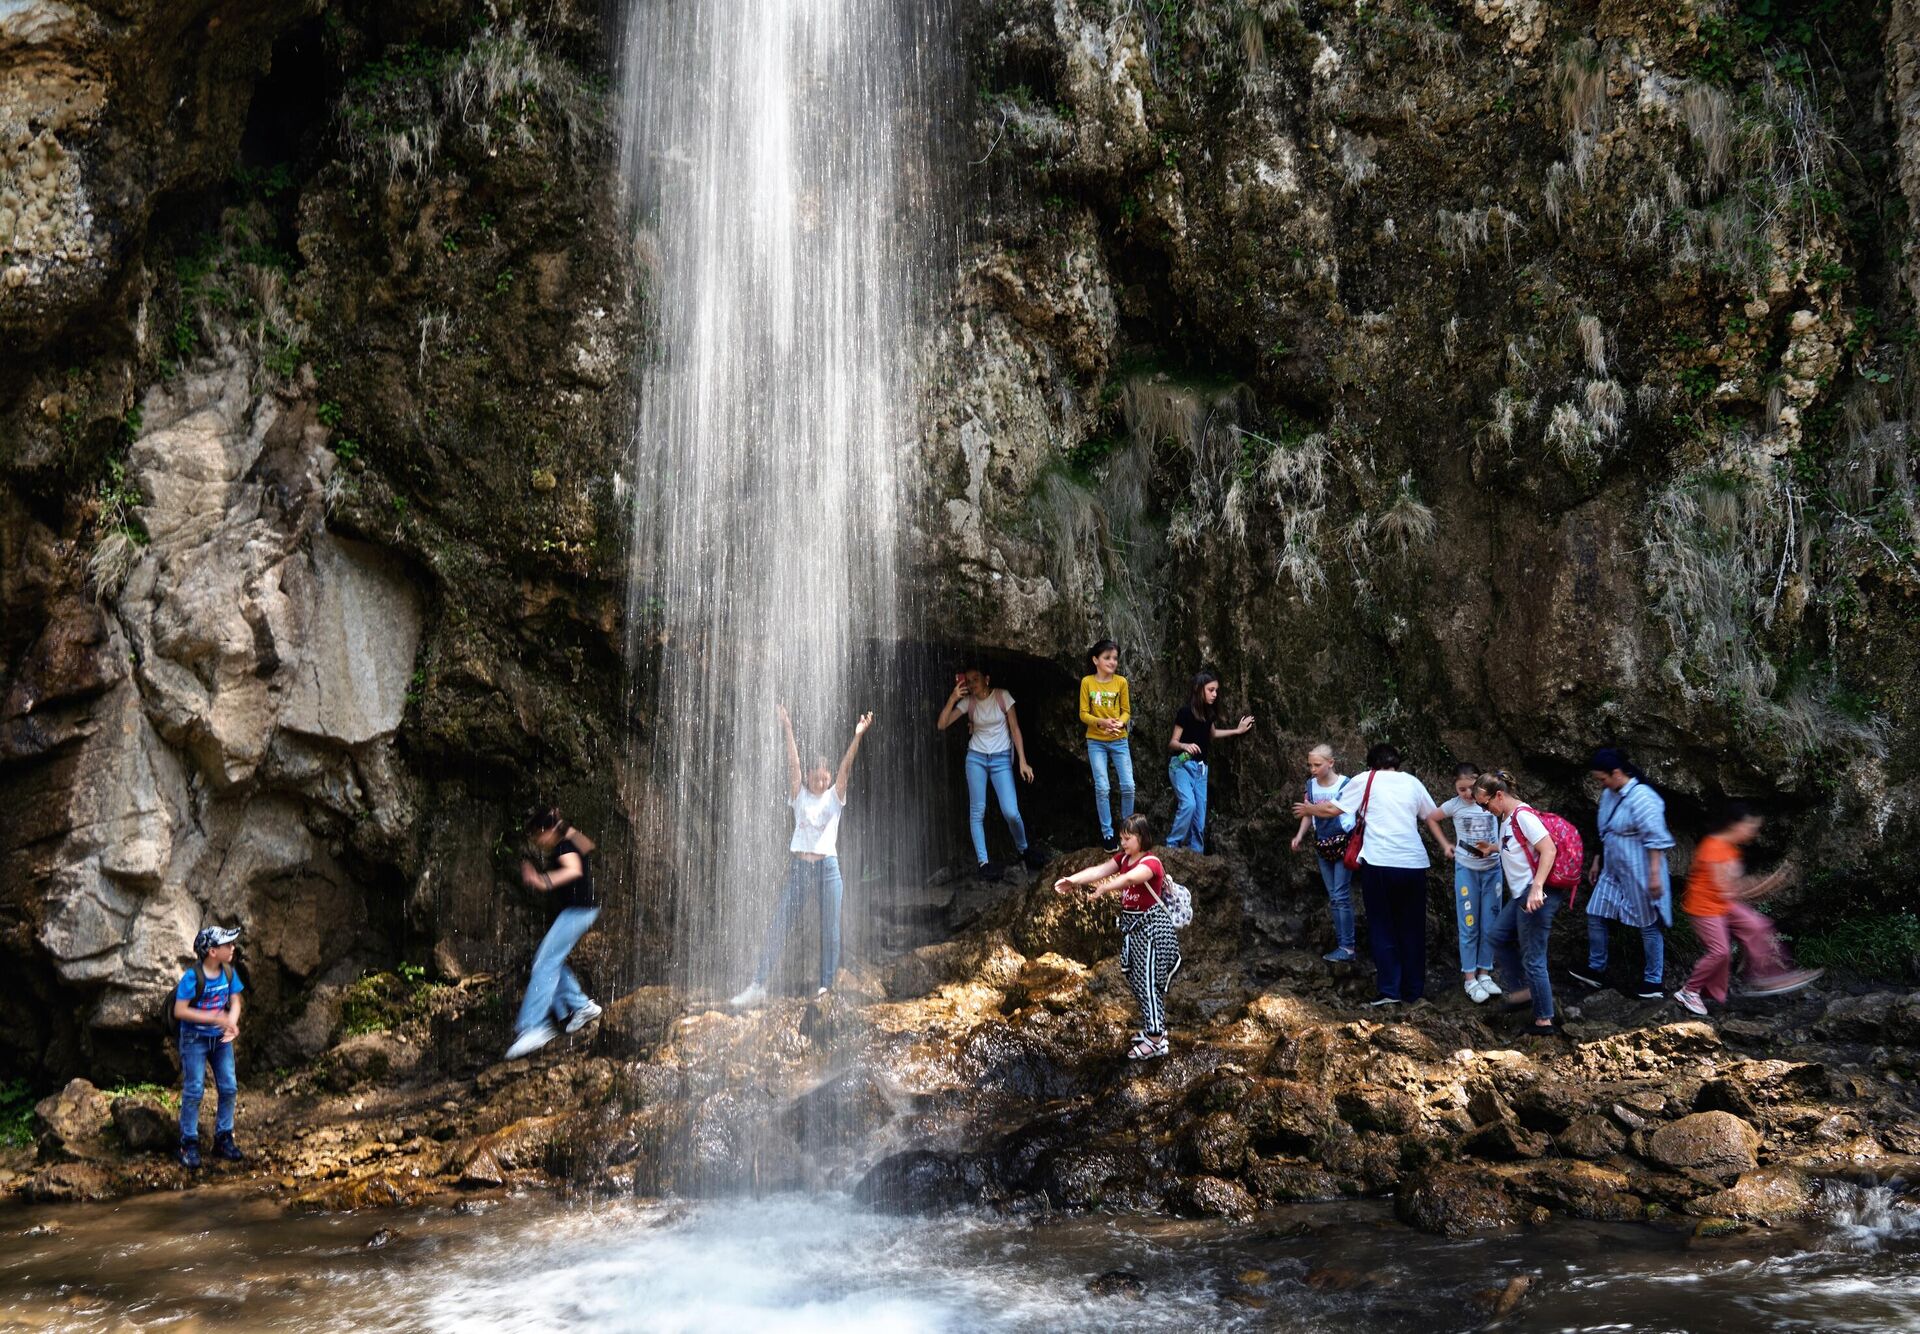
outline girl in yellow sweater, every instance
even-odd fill
[[[1123,821],[1134,814],[1135,786],[1128,736],[1132,717],[1127,679],[1117,674],[1120,647],[1112,639],[1103,639],[1091,647],[1087,657],[1094,671],[1081,680],[1079,696],[1080,717],[1086,729],[1087,752],[1093,780],[1095,808],[1103,847],[1110,853],[1118,848],[1110,802],[1109,761],[1118,787],[1120,803],[1119,817]]]

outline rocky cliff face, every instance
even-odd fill
[[[1767,800],[1825,898],[1866,912],[1899,899],[1915,847],[1916,529],[1910,437],[1915,7],[1848,4],[1269,3],[976,0],[956,7],[968,71],[951,159],[963,231],[955,279],[922,353],[929,387],[910,560],[932,643],[996,653],[1050,754],[1061,811],[1081,809],[1068,692],[1086,642],[1114,633],[1137,685],[1143,800],[1166,811],[1157,756],[1189,671],[1212,665],[1262,729],[1222,756],[1215,825],[1266,921],[1301,921],[1277,849],[1303,744],[1396,739],[1430,776],[1457,754],[1519,767],[1535,792],[1576,816],[1587,748],[1624,743],[1670,794],[1683,829],[1726,793]],[[498,891],[514,808],[554,788],[620,851],[627,804],[645,785],[620,759],[635,712],[622,673],[620,458],[643,303],[640,257],[613,198],[603,16],[583,3],[27,4],[0,5],[0,461],[0,937],[19,984],[0,1003],[7,1062],[60,1073],[145,1061],[149,1000],[201,919],[243,917],[253,930],[255,986],[279,1061],[319,1049],[341,991],[364,964],[409,954],[452,974],[501,964],[528,930]]]
[[[430,952],[442,973],[490,966],[526,929],[496,891],[510,811],[551,787],[606,828],[616,808],[607,786],[622,727],[617,522],[611,515],[637,295],[611,189],[604,52],[595,14],[555,6],[470,17],[445,6],[131,6],[26,5],[0,15],[0,119],[9,127],[0,172],[0,323],[25,353],[0,369],[6,679],[0,770],[9,966],[28,981],[6,1000],[9,1060],[26,1068],[136,1070],[153,1055],[158,996],[206,920],[247,923],[260,1056],[284,1064],[325,1046],[341,992],[365,964]]]
[[[967,30],[976,90],[965,157],[976,232],[933,347],[924,525],[915,544],[940,633],[1053,663],[1061,691],[1085,643],[1113,632],[1146,696],[1136,757],[1158,759],[1188,673],[1207,664],[1264,724],[1264,743],[1234,748],[1221,795],[1251,858],[1289,831],[1267,797],[1290,786],[1304,744],[1395,739],[1431,776],[1460,755],[1516,768],[1532,792],[1575,813],[1587,750],[1622,743],[1673,797],[1683,826],[1727,794],[1757,797],[1781,814],[1829,891],[1894,902],[1913,871],[1916,515],[1907,427],[1912,326],[1903,189],[1913,158],[1910,7],[1677,5],[1479,0],[1471,4],[1004,3],[974,5]]]

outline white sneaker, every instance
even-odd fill
[[[558,1030],[549,1022],[543,1021],[534,1027],[518,1035],[506,1051],[505,1059],[514,1060],[528,1055],[544,1047],[558,1036]]]
[[[1672,995],[1673,1001],[1688,1011],[1698,1016],[1706,1016],[1708,1011],[1703,999],[1697,992],[1683,988],[1675,991]]]
[[[589,998],[569,1018],[564,1030],[568,1033],[576,1033],[603,1014],[603,1008]]]
[[[1491,979],[1476,977],[1466,983],[1466,992],[1475,1004],[1483,1004],[1499,992],[1500,988]]]
[[[747,1008],[763,1004],[767,998],[765,985],[755,982],[729,1000],[730,1007],[737,1009]]]

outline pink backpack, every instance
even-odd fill
[[[1529,866],[1537,869],[1537,860],[1532,847],[1520,833],[1517,824],[1517,816],[1522,810],[1532,814],[1539,819],[1556,850],[1556,857],[1545,881],[1548,888],[1569,890],[1568,907],[1573,906],[1584,867],[1584,843],[1578,830],[1563,816],[1522,805],[1514,813],[1514,833],[1525,853]]]

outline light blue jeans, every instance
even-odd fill
[[[1454,880],[1454,902],[1460,950],[1460,967],[1463,974],[1492,970],[1494,957],[1490,934],[1492,922],[1500,910],[1505,891],[1502,872],[1498,863],[1483,869],[1470,868],[1456,862]]]
[[[988,788],[991,784],[996,803],[1017,849],[1023,854],[1029,845],[1018,806],[1014,777],[1013,757],[1011,751],[988,753],[968,750],[966,761],[966,778],[969,796],[969,817],[970,831],[977,863],[985,864],[988,860],[984,821]]]
[[[182,1087],[179,1128],[182,1141],[198,1140],[199,1120],[208,1065],[212,1068],[217,1097],[216,1133],[225,1134],[233,1131],[237,1093],[233,1043],[222,1042],[219,1034],[209,1036],[182,1032],[179,1039],[182,1068]]]
[[[516,1034],[523,1034],[545,1020],[561,1028],[576,1010],[589,1001],[566,961],[570,953],[599,916],[599,908],[568,907],[561,909],[539,945],[532,965],[528,987],[516,1021]]]
[[[1555,1012],[1548,965],[1548,944],[1552,920],[1562,899],[1549,889],[1541,907],[1530,913],[1524,910],[1524,896],[1517,898],[1506,895],[1503,889],[1502,905],[1492,923],[1492,945],[1499,959],[1502,972],[1512,981],[1522,981],[1529,990],[1535,1019],[1551,1019]]]
[[[1208,771],[1206,762],[1176,756],[1169,760],[1169,776],[1176,800],[1176,806],[1165,847],[1184,847],[1203,853],[1208,793]]]
[[[1644,960],[1643,987],[1650,990],[1662,988],[1664,979],[1664,929],[1659,920],[1639,929],[1643,944]],[[1615,924],[1613,920],[1588,914],[1587,918],[1589,970],[1595,978],[1604,980],[1609,960],[1609,928]]]
[[[1095,809],[1102,837],[1109,842],[1114,838],[1114,823],[1109,799],[1111,790],[1108,764],[1112,765],[1112,785],[1117,786],[1120,799],[1120,817],[1123,821],[1134,813],[1135,783],[1128,738],[1122,737],[1112,740],[1087,740],[1087,752],[1093,780]]]
[[[839,963],[843,880],[836,856],[827,856],[814,862],[792,855],[775,914],[769,926],[754,981],[763,987],[772,973],[787,936],[811,892],[818,895],[821,918],[820,945],[820,988],[831,988]]]
[[[1356,915],[1351,890],[1352,872],[1342,860],[1329,861],[1316,856],[1324,886],[1328,895],[1338,948],[1351,951],[1356,949]]]

